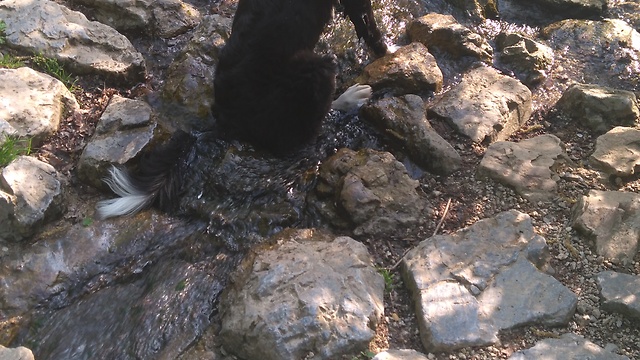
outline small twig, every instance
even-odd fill
[[[450,197],[445,208],[442,216],[432,236],[435,236],[442,225],[443,222],[445,218],[448,213],[452,199]],[[400,264],[402,260],[411,249],[407,249],[403,254],[399,260],[391,267],[390,266],[389,270],[392,270],[396,268]]]
[[[448,213],[452,199],[450,197],[445,208],[442,216],[432,236],[435,236],[439,230],[442,225],[445,218]]]

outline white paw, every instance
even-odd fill
[[[368,85],[355,84],[349,88],[332,103],[332,109],[339,110],[347,112],[359,109],[372,95],[372,88]]]

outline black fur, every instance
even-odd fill
[[[231,36],[220,55],[214,81],[215,107],[220,128],[235,137],[239,137],[277,154],[284,154],[312,139],[316,134],[323,119],[329,111],[335,89],[336,67],[331,57],[315,54],[313,50],[327,24],[331,20],[333,7],[338,4],[332,0],[240,0],[234,20]],[[376,53],[384,54],[386,50],[382,37],[374,22],[370,0],[342,0],[341,4],[345,13],[353,22],[357,32]]]
[[[377,55],[383,55],[387,49],[374,20],[370,0],[240,0],[234,18],[231,35],[220,54],[214,80],[215,104],[213,109],[217,119],[218,130],[228,136],[244,139],[277,155],[282,155],[314,138],[331,105],[335,89],[336,66],[331,56],[316,55],[313,50],[327,24],[331,20],[333,9],[339,6],[353,23],[357,33]],[[113,167],[106,182],[121,198],[103,201],[98,204],[97,216],[101,218],[132,214],[144,207],[154,205],[166,210],[170,209],[180,193],[183,173],[194,137],[180,132],[169,144],[142,161],[136,174],[130,175],[119,169]]]

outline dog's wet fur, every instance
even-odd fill
[[[334,9],[341,9],[354,25],[357,34],[377,56],[385,55],[387,48],[374,20],[370,0],[240,0],[234,18],[230,37],[220,54],[214,80],[215,103],[213,111],[217,120],[217,131],[227,136],[247,141],[276,155],[284,155],[315,138],[321,124],[331,107],[341,110],[356,108],[371,96],[371,88],[365,85],[354,85],[334,101],[336,65],[332,56],[316,54],[314,48],[326,26],[332,19]],[[154,205],[167,209],[179,194],[182,158],[189,152],[188,146],[195,138],[183,133],[143,161],[135,175],[113,166],[105,182],[120,198],[98,202],[97,217],[102,218],[132,214],[146,207]]]

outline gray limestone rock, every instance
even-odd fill
[[[623,127],[615,127],[615,128],[597,138],[595,152],[590,156],[589,160],[592,165],[608,174],[624,177],[634,175],[640,164],[640,130],[635,128]]]
[[[78,164],[78,175],[82,180],[95,187],[99,188],[103,187],[102,179],[106,173],[106,169],[112,164],[123,164],[139,154],[142,149],[152,140],[156,125],[151,107],[145,101],[128,99],[118,96],[114,96],[102,115],[97,125],[94,135],[83,151]]]
[[[67,65],[76,73],[100,73],[136,81],[142,79],[145,71],[144,60],[141,54],[135,50],[130,41],[112,28],[97,22],[89,21],[82,13],[71,10],[53,1],[5,0],[0,3],[0,16],[6,24],[6,43],[12,47],[25,51],[56,59]]]
[[[409,349],[398,349],[400,350],[392,349],[388,349],[390,350],[383,351],[375,355],[371,360],[428,360],[428,358],[423,354],[417,351]]]
[[[0,171],[0,193],[5,193],[0,199],[0,216],[1,224],[0,237],[9,240],[21,240],[35,233],[42,224],[55,219],[62,214],[65,208],[61,182],[55,169],[50,165],[28,156],[20,156]]]
[[[541,135],[518,143],[503,141],[491,144],[487,149],[484,156],[477,169],[477,177],[482,178],[490,178],[513,188],[521,195],[533,201],[549,200],[556,195],[557,183],[559,177],[554,171],[561,163],[570,161],[559,138],[553,135]]]
[[[567,323],[575,311],[578,297],[552,277],[538,270],[547,266],[548,252],[545,240],[534,232],[530,217],[525,214],[512,210],[484,220],[450,235],[438,235],[425,240],[407,253],[402,262],[403,277],[414,299],[423,346],[429,351],[449,351],[457,348],[492,344],[498,341],[497,332],[526,324],[558,325]]]
[[[361,108],[361,113],[365,119],[373,123],[399,143],[409,154],[413,161],[430,171],[443,175],[447,175],[456,171],[461,166],[461,158],[457,151],[433,129],[427,119],[423,100],[419,96],[410,94],[399,97],[384,98]]]
[[[222,325],[220,336],[225,349],[243,358],[256,359],[336,359],[348,355],[354,356],[365,349],[373,338],[376,326],[383,313],[383,301],[384,281],[375,269],[365,246],[348,237],[335,237],[317,230],[289,230],[276,235],[273,241],[275,245],[260,249],[248,260],[233,285],[226,290],[221,299]]]
[[[603,133],[615,126],[635,126],[640,120],[640,109],[635,94],[629,91],[621,90],[590,84],[574,84],[565,91],[555,106],[576,121],[583,124],[599,133]]]
[[[0,360],[36,360],[31,350],[27,348],[21,346],[16,348],[8,348],[0,345]]]
[[[638,250],[640,235],[640,195],[633,193],[613,191],[590,190],[588,194],[582,197],[573,207],[571,223],[573,227],[594,241],[596,253],[614,262],[623,264],[632,261]]]
[[[596,278],[602,300],[601,304],[601,308],[607,311],[620,313],[626,316],[640,319],[640,277],[635,275],[626,274],[612,271],[604,271],[597,274]]]
[[[95,10],[94,15],[101,22],[109,25],[120,31],[137,31],[144,30],[153,32],[165,38],[177,36],[196,26],[200,19],[200,13],[196,8],[185,2],[178,0],[80,0],[76,1]]]
[[[485,39],[464,26],[458,23],[453,16],[449,15],[435,13],[431,13],[412,21],[407,28],[407,32],[411,41],[417,41],[429,47],[437,47],[442,49],[456,57],[467,56],[473,56],[491,65],[493,57],[493,49]]]
[[[501,74],[491,67],[482,66],[465,73],[460,83],[452,87],[449,91],[437,96],[429,105],[429,115],[445,119],[461,133],[469,137],[475,142],[492,142],[498,140],[505,140],[518,129],[528,120],[532,112],[531,90],[517,80]]]
[[[582,359],[597,360],[629,360],[628,357],[615,354],[607,350],[602,348],[578,335],[571,333],[567,333],[556,339],[552,338],[539,341],[534,347],[524,350],[517,351],[508,360],[541,360],[539,359],[552,360]]]
[[[529,86],[534,86],[545,80],[547,76],[546,73],[554,62],[554,54],[551,48],[539,42],[516,33],[503,33],[499,34],[496,40],[497,45],[500,52],[500,60],[507,65],[509,69],[513,70],[521,81]]]
[[[32,145],[37,146],[46,138],[57,131],[60,122],[66,113],[76,111],[80,108],[74,97],[62,82],[48,75],[33,70],[27,67],[22,67],[17,69],[0,69],[0,96],[3,100],[0,104],[0,133],[4,133],[32,139]],[[0,136],[0,142],[4,140]]]

